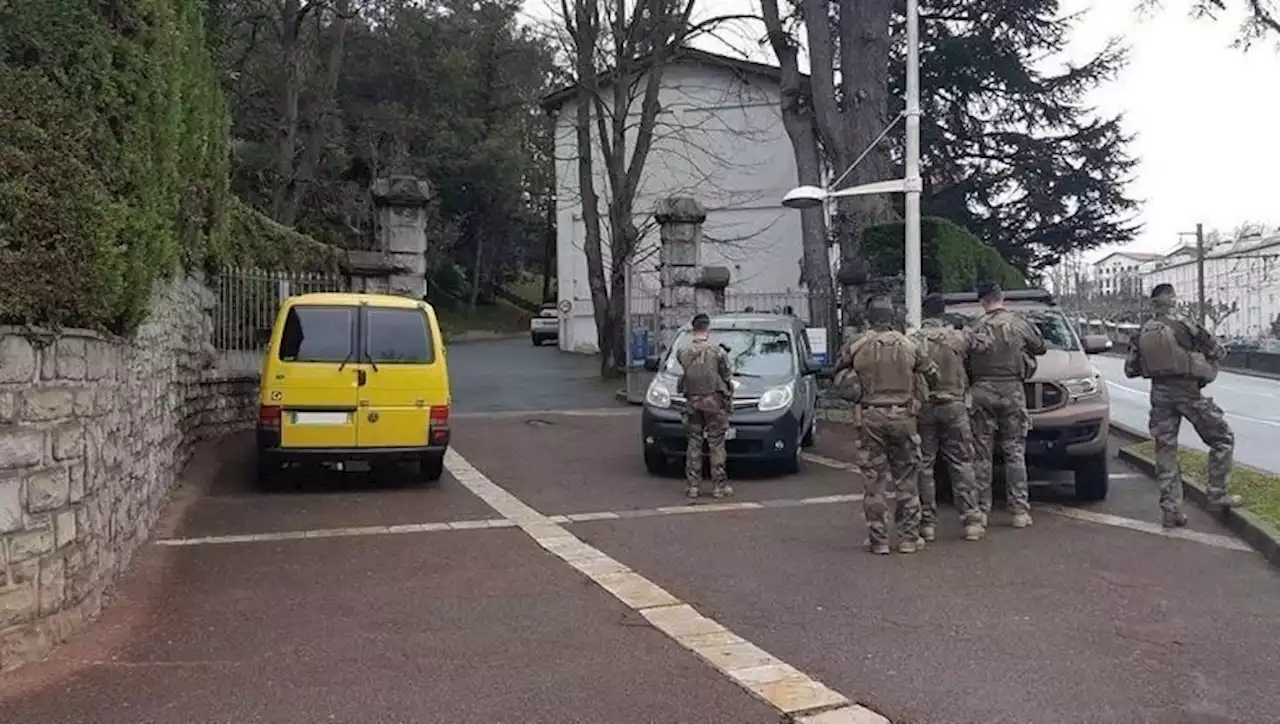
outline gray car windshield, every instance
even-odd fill
[[[795,370],[795,355],[791,335],[785,331],[736,329],[724,330],[713,329],[710,335],[712,342],[727,346],[730,366],[735,375],[745,377],[769,377],[793,375]],[[664,371],[673,375],[681,375],[683,371],[677,359],[677,354],[673,352],[667,358]],[[677,336],[673,349],[679,351],[693,342],[692,332],[686,331]]]
[[[1047,349],[1066,351],[1078,351],[1082,348],[1074,330],[1060,312],[1047,310],[1017,310],[1012,310],[1035,324],[1044,338]],[[947,315],[952,323],[970,327],[979,315],[954,312]]]

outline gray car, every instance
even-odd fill
[[[800,450],[814,443],[817,414],[817,374],[820,368],[815,364],[803,323],[796,316],[752,313],[729,313],[711,317],[711,339],[728,348],[734,391],[726,445],[729,461],[748,460],[779,464],[787,473],[798,472]],[[646,369],[656,373],[646,393],[642,415],[642,449],[647,470],[654,474],[664,474],[685,457],[687,436],[682,421],[686,400],[675,391],[682,372],[674,352],[690,343],[693,330],[687,325],[679,331],[671,349],[661,356],[646,359]]]

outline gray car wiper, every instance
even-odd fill
[[[762,377],[762,375],[750,373],[742,372],[734,372],[733,376],[737,377],[752,378],[758,378]]]

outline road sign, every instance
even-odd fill
[[[822,327],[814,327],[805,329],[809,340],[813,361],[820,366],[824,366],[830,363],[831,358],[828,348],[828,341],[827,330]]]
[[[558,306],[561,313],[565,315],[568,315],[572,308],[572,300],[565,299],[560,301]]]

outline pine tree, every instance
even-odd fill
[[[1069,251],[1131,241],[1140,227],[1132,219],[1139,203],[1126,194],[1125,184],[1136,162],[1127,151],[1132,137],[1123,131],[1121,116],[1102,117],[1083,103],[1088,91],[1113,78],[1125,63],[1125,49],[1114,41],[1088,62],[1048,73],[1037,65],[1063,52],[1078,16],[1060,17],[1058,0],[924,0],[921,12],[921,66],[923,214],[952,219],[995,247],[1008,262],[1025,271],[1052,263]],[[902,4],[900,0],[893,36],[899,41],[891,67],[891,95],[900,107],[905,84],[902,39]]]

